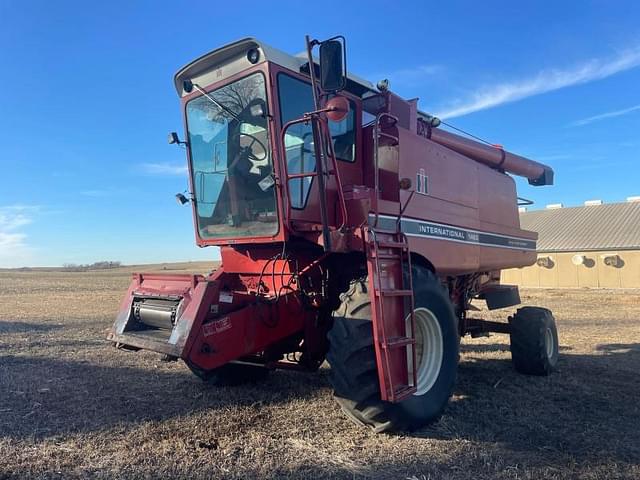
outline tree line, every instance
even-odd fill
[[[110,269],[119,267],[123,264],[119,261],[100,261],[90,264],[81,264],[67,263],[63,264],[63,269],[67,271],[80,271],[100,269]]]

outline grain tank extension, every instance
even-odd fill
[[[520,304],[517,287],[499,284],[500,270],[534,264],[537,234],[520,229],[514,175],[526,177],[531,185],[552,185],[552,168],[492,146],[440,129],[439,120],[418,110],[416,100],[402,100],[382,81],[377,87],[346,71],[345,38],[337,37],[321,42],[307,38],[305,55],[292,56],[249,38],[221,47],[184,66],[174,78],[184,117],[185,139],[172,132],[168,141],[186,146],[190,193],[176,197],[192,207],[197,246],[220,246],[222,266],[209,275],[135,274],[108,338],[121,349],[158,351],[168,360],[182,359],[195,375],[216,385],[257,381],[275,369],[314,371],[327,360],[336,401],[349,418],[378,431],[416,429],[440,417],[454,388],[460,339],[465,335],[510,334],[513,364],[522,374],[547,375],[556,367],[559,341],[551,311],[526,305],[501,323],[472,316],[472,299],[484,299],[491,310]]]

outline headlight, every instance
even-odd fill
[[[253,48],[248,50],[247,54],[247,58],[250,63],[255,64],[257,63],[260,58],[260,53],[258,49],[257,48]]]

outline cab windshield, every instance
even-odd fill
[[[265,81],[263,74],[256,73],[191,100],[186,105],[186,112],[197,226],[201,237],[207,239],[234,237],[269,236],[276,234],[278,230],[274,181],[267,126],[267,115]]]

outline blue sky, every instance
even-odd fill
[[[132,263],[217,258],[217,250],[196,248],[190,209],[177,207],[173,195],[187,187],[184,150],[166,144],[166,132],[182,128],[178,100],[171,81],[176,69],[205,52],[242,37],[253,36],[292,54],[302,50],[305,33],[321,38],[340,33],[347,37],[349,70],[372,81],[389,77],[392,89],[407,98],[420,97],[420,109],[441,115],[454,124],[513,151],[553,165],[556,172],[556,186],[532,188],[519,181],[521,195],[535,200],[538,207],[558,202],[574,206],[594,197],[612,203],[640,193],[640,2],[585,1],[385,2],[282,2],[57,2],[0,0],[0,130],[4,140],[0,152],[0,267],[90,262],[109,259]]]

